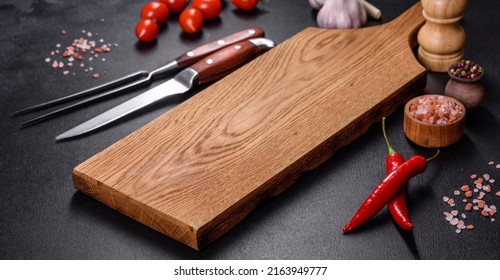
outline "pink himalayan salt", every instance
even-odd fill
[[[414,100],[413,100],[409,107],[409,115],[414,118],[423,122],[430,124],[444,125],[452,123],[457,121],[464,113],[462,107],[460,106],[454,101],[444,96],[423,96]]]

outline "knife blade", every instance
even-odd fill
[[[196,86],[217,80],[228,74],[261,52],[276,46],[272,40],[264,38],[255,38],[228,46],[221,50],[192,65],[179,73],[173,78],[141,94],[65,132],[56,137],[56,141],[67,139],[82,135],[95,130],[143,108],[173,95],[183,94]]]
[[[142,70],[132,73],[123,77],[95,87],[66,96],[25,108],[12,113],[11,117],[18,116],[50,107],[100,92],[107,91],[98,96],[87,101],[83,101],[74,106],[70,106],[44,115],[23,124],[23,126],[27,126],[49,118],[56,114],[58,115],[63,112],[75,107],[80,107],[84,104],[92,102],[103,97],[150,84],[152,80],[165,76],[174,71],[182,69],[221,49],[226,46],[242,41],[254,38],[264,37],[265,33],[262,28],[253,27],[229,35],[207,43],[186,52],[163,66],[149,72]]]

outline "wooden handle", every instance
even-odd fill
[[[253,38],[264,37],[265,33],[263,29],[254,27],[254,28],[246,29],[232,34],[218,39],[214,41],[205,44],[189,51],[180,56],[175,60],[180,68],[183,68],[193,64],[198,61],[211,54],[229,45],[239,42],[247,40]]]
[[[191,66],[190,68],[198,73],[195,83],[201,84],[213,81],[221,78],[247,62],[262,50],[269,48],[270,44],[274,46],[274,44],[270,39],[260,38],[259,39],[243,41],[229,46],[213,54],[208,56],[201,61]]]

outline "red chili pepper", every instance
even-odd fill
[[[413,225],[411,222],[407,207],[406,198],[406,183],[402,188],[389,202],[388,207],[390,213],[396,223],[402,228],[406,230],[413,230]],[[388,155],[386,158],[386,174],[388,175],[397,168],[400,164],[404,163],[404,158],[402,154],[396,152],[390,144],[386,133],[385,126],[385,116],[382,121],[382,128],[384,137],[388,150]]]
[[[366,222],[378,213],[403,187],[411,178],[425,171],[427,167],[427,162],[435,157],[439,154],[439,149],[438,152],[432,157],[428,159],[418,155],[411,158],[399,166],[393,171],[381,182],[378,185],[363,203],[354,216],[343,228],[343,232],[346,233],[357,228]]]

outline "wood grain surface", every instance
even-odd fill
[[[76,167],[73,174],[75,188],[127,215],[197,250],[210,244],[237,224],[265,199],[279,194],[295,182],[302,173],[316,167],[332,156],[334,152],[353,141],[373,124],[422,91],[425,85],[425,70],[416,60],[412,49],[416,44],[415,34],[424,21],[419,3],[396,19],[384,25],[353,30],[333,30],[307,28],[263,55]]]

